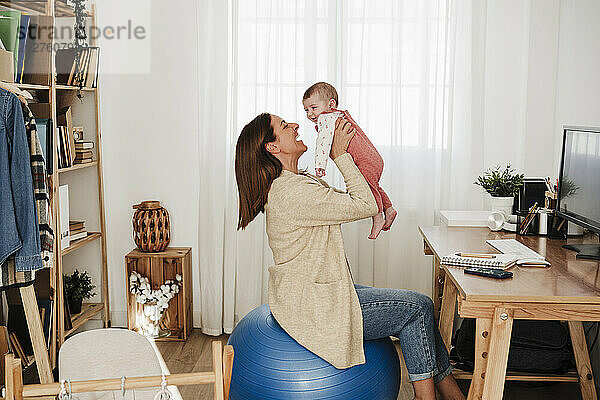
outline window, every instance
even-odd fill
[[[242,0],[234,3],[234,54],[236,58],[233,81],[234,101],[238,131],[259,112],[269,111],[301,124],[301,131],[309,140],[314,138],[312,123],[306,120],[301,103],[302,93],[312,83],[323,80],[333,84],[340,94],[340,108],[349,110],[374,143],[379,146],[435,148],[444,147],[447,129],[450,70],[448,43],[448,0],[346,0],[291,1],[287,0]]]

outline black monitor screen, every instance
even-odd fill
[[[600,129],[593,128],[565,127],[559,186],[559,197],[558,210],[575,222],[596,232],[600,231]]]

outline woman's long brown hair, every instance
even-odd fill
[[[239,197],[239,216],[237,229],[243,229],[257,216],[259,212],[263,212],[272,182],[282,173],[282,163],[265,149],[265,144],[277,140],[271,125],[271,115],[263,112],[250,122],[243,128],[236,145],[235,171]]]

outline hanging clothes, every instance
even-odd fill
[[[44,268],[51,268],[53,265],[53,253],[54,235],[52,227],[52,220],[51,207],[47,179],[47,173],[46,162],[44,158],[36,126],[35,118],[28,105],[22,102],[22,109],[30,152],[30,157],[31,169],[35,200],[37,213],[38,225],[40,235],[41,257],[43,262]]]
[[[31,169],[30,146],[28,146],[27,133],[20,100],[12,93],[0,87],[0,260],[2,287],[12,281],[32,280],[33,271],[43,268],[38,220]]]

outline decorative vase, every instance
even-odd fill
[[[159,201],[145,201],[132,207],[136,210],[133,216],[133,237],[135,243],[142,252],[161,252],[166,249],[170,241],[170,226],[169,215],[166,209],[161,206]]]
[[[76,300],[70,297],[66,300],[68,301],[69,309],[70,314],[78,314],[81,312],[82,306],[82,299]]]
[[[171,335],[169,328],[169,320],[168,313],[161,311],[156,302],[151,303],[146,303],[141,306],[141,322],[140,326],[142,332],[146,337],[155,339],[160,338],[167,337]]]
[[[512,211],[514,202],[514,197],[497,197],[491,196],[491,206],[492,212],[500,212],[504,213],[507,218],[512,215]]]

